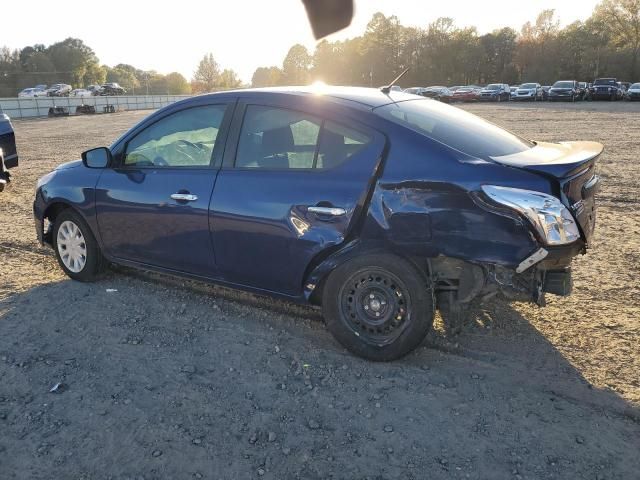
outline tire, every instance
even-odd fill
[[[94,281],[104,271],[105,261],[95,238],[88,225],[78,213],[71,209],[66,209],[59,214],[55,220],[52,237],[53,249],[59,264],[65,273],[72,279],[84,282]],[[64,252],[70,252],[69,256],[64,256]]]
[[[372,361],[391,361],[403,357],[420,345],[432,326],[435,306],[426,277],[414,266],[402,258],[389,254],[372,254],[356,258],[341,265],[331,273],[323,290],[322,301],[323,313],[327,327],[339,343],[356,355]]]

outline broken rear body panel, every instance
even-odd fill
[[[586,142],[560,145],[552,144],[538,144],[524,155],[518,154],[492,161],[473,158],[410,130],[399,128],[392,133],[393,139],[385,159],[383,172],[375,184],[367,214],[359,238],[347,248],[326,260],[312,274],[307,285],[307,294],[311,295],[310,287],[315,287],[330,270],[347,258],[369,250],[393,251],[400,255],[411,257],[416,264],[434,278],[436,292],[455,291],[459,302],[468,302],[478,296],[501,292],[510,298],[544,304],[544,291],[567,296],[571,291],[571,259],[585,251],[595,223],[595,195],[598,179],[595,173],[595,161],[602,151],[602,145]],[[535,234],[526,219],[508,212],[493,211],[477,198],[484,184],[493,184],[540,192],[557,197],[573,212],[583,231],[581,239],[569,245],[547,248]],[[516,273],[516,268],[543,247],[546,251],[546,257],[521,273]],[[385,130],[395,129],[390,125],[384,125]]]

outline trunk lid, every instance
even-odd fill
[[[563,203],[573,214],[580,226],[587,243],[591,239],[595,225],[596,212],[595,205],[595,194],[599,185],[599,178],[596,174],[596,161],[603,150],[603,146],[595,142],[573,142],[551,143],[540,142],[529,150],[515,154],[492,158],[498,163],[540,174],[557,182],[560,192],[560,198]]]

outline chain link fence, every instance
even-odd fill
[[[0,113],[5,113],[12,119],[48,116],[51,108],[61,107],[66,109],[70,115],[75,115],[77,106],[87,105],[95,108],[96,113],[101,113],[105,111],[118,111],[137,110],[158,109],[185,98],[189,99],[190,95],[134,95],[132,96],[102,96],[80,97],[48,97],[26,98],[0,98]]]

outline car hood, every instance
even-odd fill
[[[539,142],[532,148],[523,152],[499,157],[491,157],[495,161],[502,164],[552,176],[558,178],[570,177],[580,171],[588,164],[602,153],[604,147],[601,143],[581,141],[582,142],[567,142],[555,143]]]
[[[55,170],[66,170],[79,167],[83,164],[81,160],[73,160],[75,161],[70,161],[62,164],[58,166]]]

